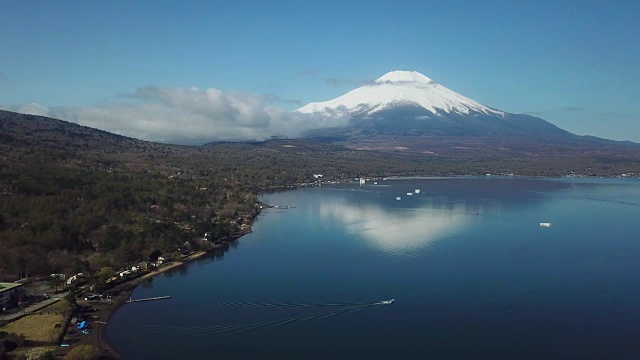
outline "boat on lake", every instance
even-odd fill
[[[380,304],[390,304],[394,303],[395,299],[391,299],[389,300],[385,300],[380,302]]]

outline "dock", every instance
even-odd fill
[[[131,298],[125,302],[129,303],[140,302],[149,301],[162,300],[171,298],[171,296],[161,296],[159,297],[147,298],[139,299],[132,300]]]
[[[291,209],[295,208],[295,206],[283,205],[274,205],[273,208],[278,209]]]

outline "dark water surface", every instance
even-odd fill
[[[287,210],[266,209],[253,225],[253,233],[242,238],[227,251],[158,277],[135,290],[133,298],[171,295],[171,300],[127,304],[114,315],[107,329],[113,347],[128,359],[285,358],[299,359],[354,358],[380,359],[441,358],[561,359],[574,358],[640,359],[640,181],[630,180],[560,180],[493,178],[381,180],[378,185],[347,185],[300,189],[261,196],[267,204],[296,206]],[[392,305],[376,304],[387,299],[396,299]],[[551,228],[539,227],[540,222],[551,222]],[[421,193],[406,196],[419,187]]]

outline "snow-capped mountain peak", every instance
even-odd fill
[[[412,71],[398,71],[387,73],[371,83],[355,89],[337,98],[324,102],[310,103],[295,111],[303,113],[319,113],[332,116],[359,115],[370,116],[378,112],[404,106],[418,107],[434,114],[443,112],[469,115],[476,113],[504,116],[503,112],[492,109],[447,88],[418,72]]]
[[[433,82],[433,80],[422,74],[418,72],[414,71],[406,71],[396,70],[388,73],[375,80],[375,83],[400,83],[404,82],[417,83],[428,84]]]

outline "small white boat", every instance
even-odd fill
[[[395,200],[401,200],[401,197],[399,196],[395,198],[397,199]]]
[[[376,182],[372,183],[375,185],[378,185],[378,183]]]
[[[422,191],[420,189],[416,189],[413,191],[417,194],[418,194]]]
[[[414,194],[410,192],[409,193],[408,191],[407,196],[411,196]]]
[[[541,227],[549,228],[551,225],[551,223],[545,222],[541,222],[540,224],[540,228]]]
[[[393,299],[389,300],[381,301],[380,304],[392,304],[395,300],[396,299]]]

